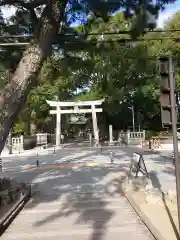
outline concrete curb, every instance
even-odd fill
[[[136,203],[131,196],[132,195],[128,192],[125,192],[124,190],[124,194],[127,200],[137,214],[143,223],[147,228],[156,240],[165,240],[164,238],[154,225],[152,223],[148,217],[141,211],[139,207]]]
[[[21,197],[13,207],[1,218],[3,219],[0,219],[0,237],[12,222],[18,214],[23,208],[31,196],[31,187],[29,184],[27,187],[27,191],[25,195]]]

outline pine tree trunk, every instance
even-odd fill
[[[56,35],[60,25],[60,21],[62,20],[64,14],[64,10],[66,5],[66,0],[58,1],[60,0],[47,0],[47,4],[43,12],[39,23],[38,34],[38,39],[37,43],[32,45],[25,51],[23,56],[10,82],[1,93],[0,98],[0,154],[3,149],[10,129],[20,110],[24,104],[27,98],[28,94],[31,89],[33,85],[37,84],[37,77],[39,73],[43,63],[47,56],[51,53],[52,45],[53,40]]]

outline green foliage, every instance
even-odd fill
[[[26,127],[24,122],[17,122],[19,123],[15,123],[13,127],[13,131],[16,135],[17,134],[21,132],[26,132]]]
[[[88,90],[82,92],[75,98],[83,100],[89,100],[105,98],[105,102],[103,107],[110,122],[118,128],[123,128],[126,122],[130,126],[132,122],[131,112],[128,108],[127,102],[134,105],[136,117],[141,111],[143,126],[145,128],[154,127],[160,128],[160,117],[159,94],[159,87],[156,69],[156,58],[152,59],[148,58],[156,55],[153,48],[155,44],[151,42],[151,47],[146,41],[143,43],[137,43],[121,45],[118,43],[108,43],[95,53],[89,53],[94,64],[93,70],[90,76]],[[115,16],[111,17],[108,23],[97,21],[95,27],[91,26],[92,30],[100,33],[119,28],[123,30],[128,30],[131,23],[128,24],[121,13],[117,13]],[[118,35],[113,36],[114,39],[128,37],[124,35],[122,36]],[[104,36],[104,40],[109,40],[113,37],[108,35]],[[155,120],[157,123],[154,125]]]
[[[87,101],[100,99],[104,97],[102,93],[101,95],[100,93],[97,88],[97,92],[96,89],[90,89],[90,91],[86,91],[82,93],[81,93],[74,97],[75,100]]]
[[[158,134],[158,132],[154,131],[146,131],[146,137],[145,135],[146,140],[148,140],[152,139],[153,136],[157,136]]]
[[[74,53],[69,51],[66,56],[54,55],[45,62],[40,75],[40,82],[38,87],[33,89],[30,94],[28,100],[28,105],[27,109],[32,120],[36,121],[36,125],[42,128],[52,122],[53,118],[49,114],[49,107],[45,100],[53,100],[57,95],[60,100],[74,99],[77,100],[93,100],[105,98],[105,102],[103,106],[105,112],[107,116],[118,128],[122,128],[125,122],[131,126],[131,112],[128,108],[127,104],[122,102],[125,100],[134,104],[136,115],[141,111],[143,126],[145,128],[151,128],[155,121],[160,122],[159,92],[158,79],[156,75],[156,62],[147,58],[157,52],[153,48],[157,49],[153,42],[150,47],[146,42],[141,43],[121,45],[118,43],[108,43],[95,51],[91,49]],[[91,27],[91,31],[98,33],[104,32],[119,28],[125,30],[129,29],[128,21],[126,21],[121,13],[117,13],[115,16],[111,17],[107,24],[97,18]],[[105,36],[105,40],[109,40],[113,36]],[[114,39],[119,38],[121,35],[115,35]],[[154,124],[159,128],[161,124]],[[30,113],[33,111],[35,112],[34,116]],[[114,120],[120,118],[122,120]],[[82,32],[82,29],[77,30]],[[89,36],[90,40],[93,37]],[[125,35],[120,38],[126,37]]]
[[[94,1],[72,1],[67,10],[62,27],[61,33],[76,33],[76,36],[61,36],[55,40],[57,44],[53,47],[53,54],[44,64],[38,77],[39,85],[30,92],[27,102],[19,116],[15,125],[16,131],[24,129],[28,132],[28,127],[20,123],[25,122],[29,124],[32,120],[39,128],[43,129],[53,121],[53,117],[49,115],[49,107],[45,100],[53,100],[57,96],[61,101],[73,99],[80,100],[92,100],[105,98],[104,109],[107,119],[115,123],[117,127],[122,127],[126,121],[131,126],[131,112],[128,108],[128,103],[134,104],[136,117],[140,111],[144,128],[160,127],[159,87],[156,72],[156,62],[148,57],[156,57],[163,53],[167,53],[170,48],[174,55],[179,56],[179,43],[172,41],[145,41],[142,43],[129,43],[121,44],[117,42],[108,42],[108,41],[127,38],[136,38],[143,34],[144,29],[155,28],[149,22],[147,10],[156,16],[160,8],[172,1],[155,1],[152,5],[152,1],[147,1],[145,5],[142,1],[138,2],[125,1],[122,5],[120,1],[113,5],[111,1]],[[31,17],[29,9],[18,7],[15,15],[11,19],[3,30],[7,34],[35,33],[36,27],[35,19]],[[7,83],[7,69],[13,72],[22,56],[23,49],[15,47],[10,47],[1,53],[0,57],[2,69],[0,89]],[[179,28],[179,15],[177,14],[166,26],[167,29],[172,28]],[[111,31],[121,31],[132,30],[131,35],[127,34],[104,35],[103,33]],[[150,36],[165,36],[167,34],[151,33],[144,36],[147,38]],[[77,27],[70,27],[71,22],[77,21],[78,17],[78,23],[84,23]],[[111,14],[122,7],[125,11],[125,14],[121,13]],[[179,79],[179,66],[180,62],[178,62],[177,69],[177,79]],[[97,33],[97,35],[88,35],[87,33]],[[94,45],[87,42],[95,40]],[[10,36],[8,41],[14,41]],[[26,41],[30,40],[29,36]],[[106,44],[102,43],[106,40]]]

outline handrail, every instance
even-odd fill
[[[25,204],[29,199],[31,196],[31,185],[28,185],[27,188],[27,193],[19,199],[11,209],[0,219],[0,236],[2,233],[8,226],[19,212]]]

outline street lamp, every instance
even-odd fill
[[[129,104],[131,106],[127,108],[131,109],[132,113],[132,118],[133,128],[133,132],[135,132],[135,121],[134,110],[134,106]]]
[[[125,100],[124,101],[120,101],[120,104],[125,103],[126,103],[130,106],[127,108],[131,109],[132,113],[132,120],[133,128],[133,132],[135,132],[135,120],[134,107],[133,105],[129,103]]]

